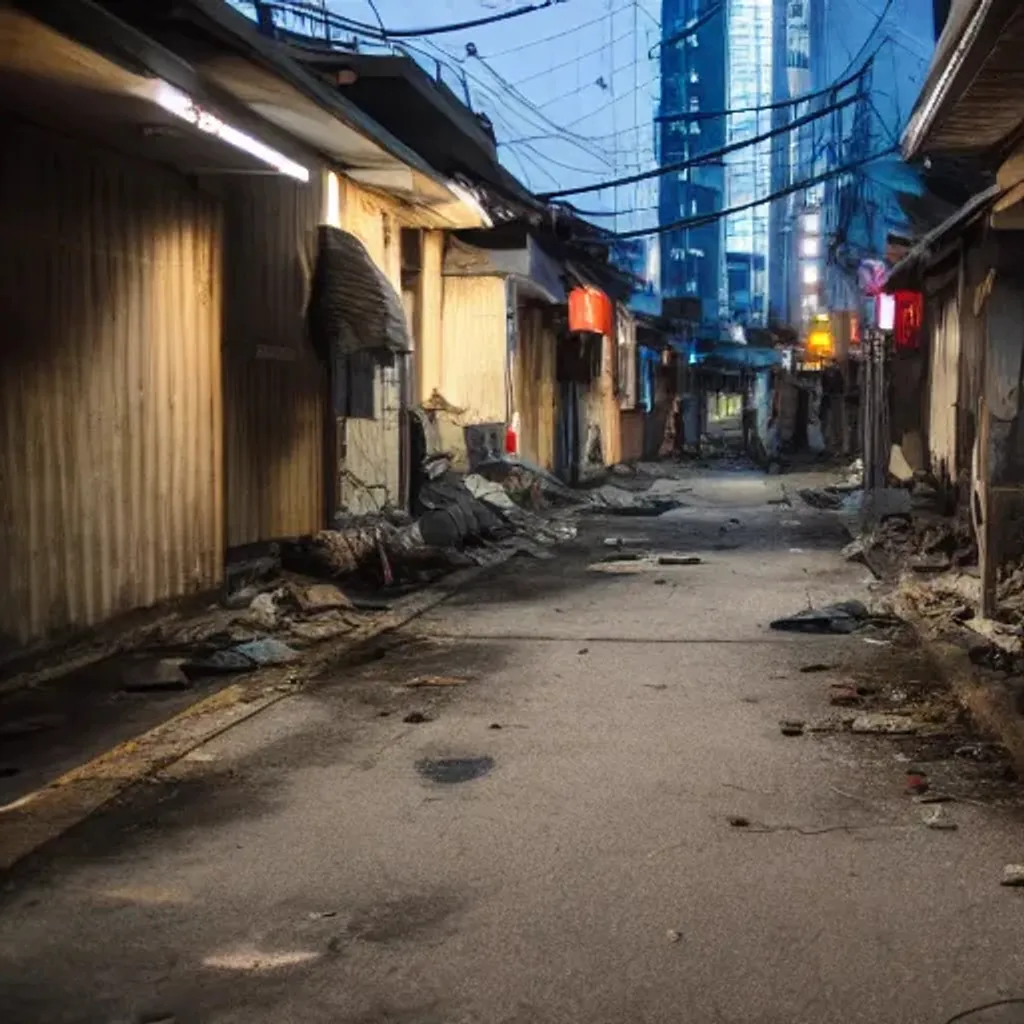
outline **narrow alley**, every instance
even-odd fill
[[[957,830],[928,828],[906,790],[907,761],[898,737],[780,732],[780,721],[828,716],[828,684],[907,670],[890,648],[860,636],[811,636],[768,631],[767,622],[814,604],[868,596],[864,569],[839,559],[843,534],[832,514],[784,502],[795,481],[734,468],[674,471],[651,488],[686,504],[657,518],[585,516],[580,536],[548,561],[507,561],[382,642],[361,664],[337,670],[192,752],[21,864],[6,886],[0,929],[5,1020],[72,1024],[100,1022],[408,1024],[623,1024],[689,1021],[942,1024],[962,1010],[1016,993],[1021,973],[1019,898],[997,882],[1004,864],[1020,858],[1020,810],[964,799],[948,805]],[[606,562],[612,536],[652,552],[687,552],[700,564]],[[1011,1006],[971,1018],[1001,1024],[1024,1018]],[[933,778],[962,771],[954,759],[928,767]]]

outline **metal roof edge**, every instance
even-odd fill
[[[908,283],[905,279],[915,276],[917,271],[925,268],[935,245],[953,232],[970,224],[979,216],[983,215],[1000,197],[1004,191],[999,185],[993,185],[980,193],[976,194],[944,221],[926,235],[895,265],[890,273],[886,286],[886,292],[899,290],[903,284]]]

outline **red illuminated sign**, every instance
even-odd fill
[[[916,349],[920,347],[920,336],[923,320],[923,297],[920,292],[898,291],[895,296],[894,340],[897,348]]]

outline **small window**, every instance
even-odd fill
[[[689,123],[689,135],[700,135],[700,128],[699,123],[694,121]]]
[[[689,110],[692,112],[697,112],[700,108],[700,104],[699,97],[695,96],[691,96],[689,99]]]
[[[695,84],[699,83],[700,79],[699,73],[695,70],[691,70],[689,74],[689,80],[691,84]]]

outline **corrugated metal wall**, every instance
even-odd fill
[[[444,398],[453,405],[465,410],[462,420],[465,424],[506,422],[508,414],[508,347],[505,280],[499,277],[464,277],[448,276],[444,277],[441,376],[440,391]]]
[[[386,504],[399,504],[403,493],[401,460],[403,359],[390,366],[378,365],[374,377],[374,418],[348,418],[341,421],[338,499],[341,508],[356,513],[372,511]],[[388,277],[397,294],[401,296],[401,269],[400,220],[397,207],[382,196],[367,192],[346,179],[342,198],[341,227],[360,239],[376,264]]]
[[[928,442],[932,472],[940,479],[954,482],[957,477],[957,407],[960,366],[960,320],[958,296],[955,289],[950,289],[935,298],[932,308],[934,319],[931,332]]]
[[[8,124],[0,159],[0,415],[3,423],[0,463],[0,647],[19,647],[66,630],[88,627],[124,611],[213,586],[220,579],[223,547],[222,466],[220,223],[217,205],[171,172],[104,153],[40,131]]]
[[[325,523],[324,456],[326,372],[316,359],[306,333],[305,312],[315,250],[321,198],[316,175],[308,186],[282,177],[232,178],[225,189],[225,435],[228,545],[233,546],[316,531]]]
[[[549,470],[555,470],[558,391],[556,379],[556,335],[549,316],[541,306],[532,305],[520,305],[518,312],[518,345],[515,355],[515,395],[514,406],[520,417],[520,450],[524,457]]]

